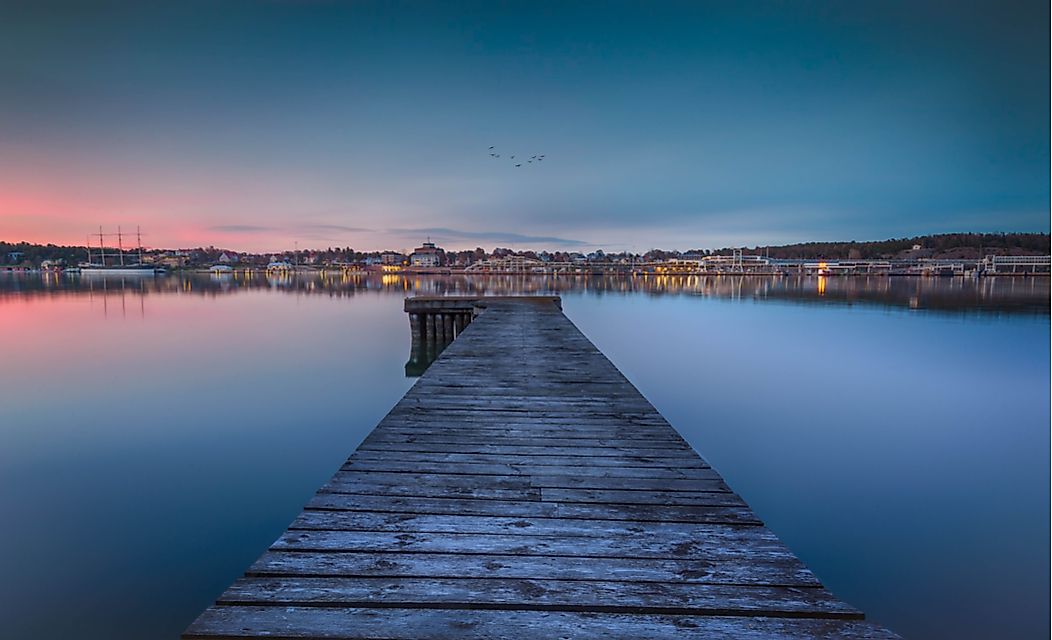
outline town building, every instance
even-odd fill
[[[503,257],[486,259],[474,263],[466,268],[464,272],[479,273],[525,273],[543,271],[545,264],[539,260],[517,255],[508,255]]]
[[[405,257],[403,254],[395,252],[388,251],[381,254],[379,260],[379,264],[384,265],[402,265],[405,261]]]
[[[416,248],[410,256],[410,262],[411,266],[419,268],[432,268],[441,266],[444,251],[433,243],[429,241],[424,243],[421,247]]]

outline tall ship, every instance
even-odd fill
[[[160,273],[164,274],[165,270],[143,262],[143,257],[140,230],[137,226],[136,234],[137,244],[136,248],[126,250],[123,246],[123,234],[119,225],[116,234],[105,234],[101,225],[97,234],[99,245],[94,254],[90,235],[87,244],[87,261],[80,263],[78,267],[66,271],[88,275],[151,276]],[[117,237],[117,248],[106,247],[106,237]]]

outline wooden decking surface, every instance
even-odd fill
[[[185,633],[183,638],[338,638],[342,639],[647,638],[896,638],[893,633],[863,620],[861,612],[835,598],[621,374],[550,301],[495,301],[457,338],[319,492],[283,535]]]

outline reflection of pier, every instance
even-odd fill
[[[864,619],[861,612],[833,596],[615,367],[562,313],[555,297],[407,302],[426,330],[429,316],[485,307],[388,414],[267,551],[188,628],[183,638],[298,638],[418,640],[524,638],[641,638],[697,640],[713,638],[827,638],[892,640],[896,635]]]

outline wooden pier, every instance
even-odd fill
[[[557,298],[486,299],[452,331],[459,334],[272,546],[185,631],[184,638],[481,639],[638,639],[897,638],[894,633],[864,620],[861,612],[833,596],[561,311]],[[424,300],[412,302],[417,313],[427,310]]]

